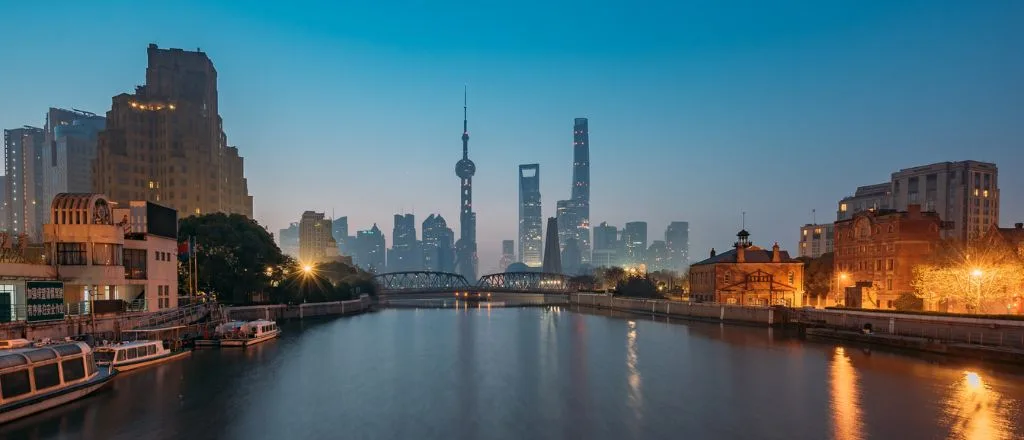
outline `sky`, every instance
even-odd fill
[[[256,219],[275,232],[310,209],[348,216],[351,233],[377,223],[390,241],[394,213],[415,213],[419,224],[430,213],[441,213],[458,232],[459,182],[453,167],[461,155],[462,88],[469,87],[470,158],[478,165],[474,185],[481,273],[497,272],[501,239],[517,239],[518,164],[539,162],[544,216],[554,216],[556,201],[570,197],[573,118],[589,117],[591,152],[591,224],[648,221],[648,240],[661,239],[669,221],[689,221],[692,261],[733,244],[743,211],[755,245],[769,246],[775,241],[795,254],[800,224],[834,221],[838,200],[862,185],[884,182],[898,169],[941,161],[979,160],[999,165],[1003,225],[1024,221],[1024,86],[1024,2],[1012,0],[968,1],[575,1],[461,2],[442,0],[397,2],[307,1],[48,2],[0,0],[6,19],[0,30],[0,127],[43,126],[46,109],[52,106],[106,113],[111,97],[144,83],[147,44],[206,51],[218,71],[221,114],[229,143],[241,149]]]

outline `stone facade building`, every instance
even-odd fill
[[[750,234],[744,229],[737,234],[738,239],[731,250],[718,255],[713,248],[709,258],[691,265],[689,271],[690,295],[692,300],[742,305],[764,306],[778,304],[793,307],[799,307],[803,305],[804,287],[803,263],[790,257],[787,251],[780,250],[777,243],[768,251],[752,244],[749,239]]]
[[[834,268],[838,278],[837,289],[845,289],[845,305],[854,307],[894,309],[893,303],[903,293],[913,293],[912,283],[914,266],[924,263],[941,242],[942,221],[936,212],[922,212],[921,205],[910,205],[906,211],[888,210],[873,210],[857,213],[851,219],[835,222],[835,247]]]

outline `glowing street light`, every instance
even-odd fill
[[[304,273],[304,274],[308,275],[312,273],[313,269],[311,265],[307,264],[305,265],[303,265],[302,269]]]
[[[976,268],[972,270],[971,275],[973,277],[977,279],[977,278],[981,278],[984,274],[982,270],[978,268]]]

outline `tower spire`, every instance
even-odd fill
[[[469,137],[468,132],[468,86],[464,86],[464,129],[462,137],[463,143],[463,157],[464,159],[468,158],[468,141]]]

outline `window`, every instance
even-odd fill
[[[63,371],[64,381],[67,382],[78,380],[85,377],[85,371],[82,357],[66,360],[61,362],[61,366]]]
[[[117,265],[121,265],[124,263],[122,253],[122,245],[117,244],[95,243],[93,246],[93,265],[112,266]]]
[[[138,357],[138,355],[137,348],[133,347],[127,350],[127,354],[126,356],[128,360]]]
[[[156,346],[154,345],[150,345],[148,348],[148,354],[151,355],[155,354],[156,352]]]
[[[840,212],[847,212],[848,208],[846,203],[841,203],[840,206]]]
[[[89,353],[87,356],[86,360],[86,364],[88,369],[88,375],[92,376],[94,374],[97,372],[97,368],[93,357],[93,353]]]
[[[57,265],[86,265],[87,263],[86,243],[57,243]]]
[[[125,270],[125,279],[147,279],[147,271],[146,250],[142,249],[123,249],[123,263]]]
[[[31,389],[29,378],[29,371],[26,369],[0,375],[0,392],[4,399],[8,399],[25,394],[29,393]]]
[[[126,360],[126,350],[119,350],[117,353],[117,361],[122,361]]]
[[[789,272],[788,277],[789,283],[791,286],[795,284],[795,276],[794,272]]]
[[[893,290],[892,285],[892,279],[887,279],[886,282],[886,290]]]
[[[887,264],[887,270],[892,271],[894,270],[894,260],[892,259],[888,259]]]
[[[33,373],[35,381],[35,390],[44,390],[60,384],[59,365],[55,362],[48,365],[38,366],[33,369]]]

